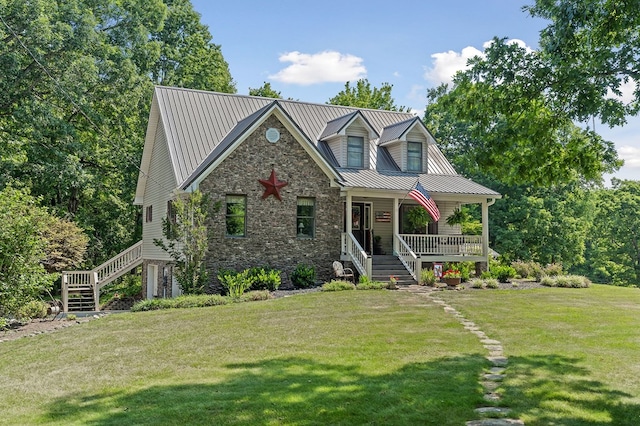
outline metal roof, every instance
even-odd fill
[[[412,126],[419,117],[415,117],[408,120],[391,125],[384,128],[382,134],[379,139],[378,143],[381,144],[401,138],[403,134],[407,132]]]
[[[462,194],[495,197],[500,197],[500,194],[492,190],[470,180],[460,175],[422,174],[409,173],[398,171],[387,170],[383,171],[379,170],[338,168],[338,171],[345,181],[341,184],[346,187],[361,188],[408,192],[415,185],[418,180],[429,193],[440,194]]]
[[[378,135],[393,129],[406,131],[418,118],[410,113],[339,106],[211,92],[179,88],[156,86],[154,94],[161,122],[165,132],[176,179],[180,186],[195,179],[216,157],[220,155],[272,105],[277,104],[292,122],[323,156],[330,165],[337,168],[338,164],[329,147],[319,142],[321,136],[345,123],[344,119],[352,119],[359,113]],[[349,186],[358,186],[385,189],[394,185],[401,189],[396,176],[388,173],[401,173],[385,147],[378,147],[375,170],[349,170]],[[460,185],[459,193],[474,193],[480,190],[475,185],[492,195],[496,193],[461,177],[457,173],[435,144],[428,143],[428,175],[449,175],[453,181],[468,182],[472,184]],[[451,192],[444,189],[451,185],[446,184],[433,192]],[[434,177],[435,182],[443,179]],[[422,183],[428,189],[429,183]]]

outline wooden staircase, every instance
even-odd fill
[[[416,284],[415,280],[399,259],[395,256],[391,255],[374,255],[372,263],[372,277],[373,281],[390,282],[390,276],[396,277],[398,285],[405,285]]]
[[[99,297],[101,288],[135,268],[142,264],[143,260],[142,253],[142,240],[107,261],[91,271],[64,271],[62,274],[62,289],[63,311],[66,312],[89,311],[99,311]]]

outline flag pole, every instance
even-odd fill
[[[401,207],[408,194],[412,191],[414,187],[416,187],[419,182],[419,176],[416,181],[405,194],[403,198],[399,204],[398,207]]]

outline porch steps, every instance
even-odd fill
[[[396,256],[390,255],[374,255],[372,259],[372,278],[374,281],[389,282],[391,276],[396,277],[398,285],[406,285],[417,284],[415,280],[402,263]]]
[[[76,286],[78,287],[69,288],[68,297],[68,310],[74,312],[93,311],[95,305],[93,288],[90,286]]]

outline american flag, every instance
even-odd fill
[[[440,215],[439,209],[436,204],[422,185],[418,182],[416,186],[409,192],[409,196],[410,196],[414,199],[427,210],[435,222],[439,221]]]

